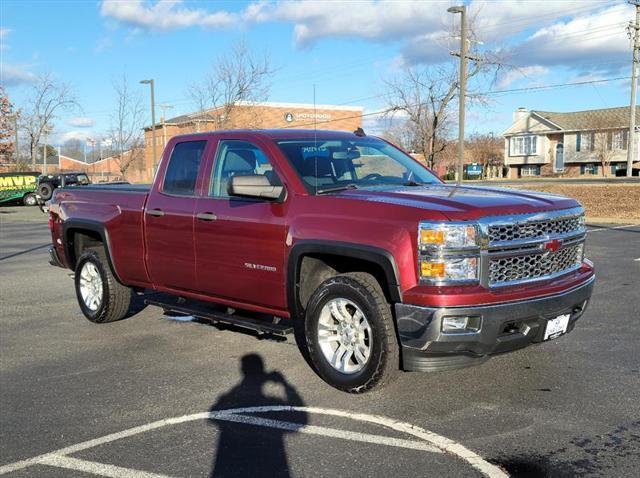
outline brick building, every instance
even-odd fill
[[[566,176],[599,175],[615,176],[626,170],[629,118],[629,107],[620,107],[576,112],[549,112],[519,108],[514,114],[512,125],[504,133],[504,163],[508,168],[510,178],[529,176]],[[640,168],[640,149],[637,141],[640,135],[636,134],[635,157],[633,163],[634,170]],[[640,110],[636,110],[636,124],[640,124]],[[606,169],[602,170],[603,161]]]
[[[362,117],[363,107],[349,106],[319,105],[292,103],[260,102],[262,103],[236,103],[226,119],[224,108],[218,108],[182,115],[161,121],[155,125],[156,145],[158,160],[165,145],[173,136],[190,133],[224,129],[313,128],[315,121],[317,129],[353,131],[362,126]],[[144,131],[144,167],[149,179],[153,170],[152,126],[147,126]]]

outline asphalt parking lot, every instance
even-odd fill
[[[547,343],[495,358],[478,367],[438,374],[403,373],[395,383],[380,391],[358,396],[343,394],[326,385],[309,369],[292,340],[277,341],[181,319],[164,317],[161,310],[150,306],[129,320],[97,326],[84,319],[77,305],[69,271],[47,265],[47,217],[34,208],[5,207],[0,212],[0,474],[15,477],[38,476],[71,477],[98,476],[148,477],[169,476],[482,476],[500,476],[501,470],[514,476],[636,476],[640,463],[640,226],[591,226],[586,254],[596,263],[598,279],[592,304],[571,334]]]

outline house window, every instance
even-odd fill
[[[583,175],[597,175],[598,173],[598,164],[589,163],[580,166],[580,174]]]
[[[533,135],[531,136],[520,136],[512,137],[510,143],[511,152],[511,156],[533,155],[537,154],[537,136]]]
[[[580,138],[580,147],[583,151],[587,151],[592,152],[595,150],[595,132],[587,132],[583,134],[579,133]]]
[[[580,152],[581,150],[581,136],[582,136],[580,132],[579,131],[576,135],[576,152]]]
[[[614,177],[615,176],[617,175],[617,171],[622,170],[626,170],[626,164],[624,163],[613,163],[615,164],[611,164],[611,173]]]
[[[539,176],[540,174],[540,166],[538,165],[530,165],[528,166],[522,166],[520,169],[520,176],[522,177]]]
[[[627,130],[619,130],[617,131],[613,131],[611,134],[610,149],[617,150],[624,150],[628,147],[626,146],[627,138]]]

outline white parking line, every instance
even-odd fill
[[[590,233],[592,232],[596,232],[606,230],[624,229],[626,228],[638,226],[637,224],[626,224],[628,225],[623,225],[611,227],[602,227],[593,229],[589,229],[586,231]]]
[[[205,419],[236,422],[265,427],[284,429],[295,432],[325,436],[342,439],[418,450],[437,453],[446,453],[461,459],[486,476],[492,478],[504,478],[509,476],[498,467],[486,461],[482,457],[458,443],[417,426],[385,417],[324,408],[284,406],[264,406],[262,407],[250,407],[199,413],[161,420],[73,445],[42,455],[5,465],[0,467],[0,475],[41,464],[83,471],[101,476],[133,478],[144,477],[162,477],[147,472],[71,458],[67,455],[125,438],[167,426]],[[412,436],[420,440],[408,440],[368,434],[262,418],[249,415],[270,412],[300,412],[334,416],[383,426]]]
[[[163,475],[106,464],[88,461],[56,454],[51,454],[42,459],[39,463],[45,465],[72,470],[81,471],[95,475],[113,478],[170,478],[166,475]]]
[[[435,453],[444,453],[441,449],[423,441],[392,438],[384,436],[354,432],[339,429],[309,425],[302,425],[296,423],[235,414],[230,414],[223,416],[218,416],[217,420],[233,422],[285,430],[305,434],[317,435],[348,440],[417,450]]]

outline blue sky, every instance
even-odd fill
[[[172,104],[168,117],[195,110],[187,92],[188,85],[203,77],[213,61],[240,40],[256,53],[268,53],[277,71],[273,77],[269,101],[312,103],[315,83],[317,103],[336,104],[348,103],[365,107],[365,113],[385,109],[383,79],[398,75],[405,64],[429,69],[458,46],[447,32],[457,26],[456,16],[445,12],[453,1],[279,1],[93,1],[65,1],[3,0],[0,4],[0,77],[14,103],[20,107],[35,76],[46,72],[72,85],[83,109],[62,114],[56,121],[55,141],[71,137],[99,136],[108,130],[113,108],[113,81],[124,73],[147,100],[148,88],[137,83],[140,79],[155,78],[157,104]],[[517,67],[502,74],[494,85],[488,82],[474,85],[483,91],[533,87],[629,76],[631,51],[624,25],[633,18],[633,8],[622,1],[602,0],[531,1],[481,0],[467,2],[482,49],[499,52],[505,63]],[[470,110],[467,117],[467,132],[500,132],[508,127],[516,107],[555,111],[570,111],[626,105],[629,100],[629,81],[619,80],[570,87],[492,95],[490,105]],[[375,130],[382,126],[372,117],[364,125]]]

